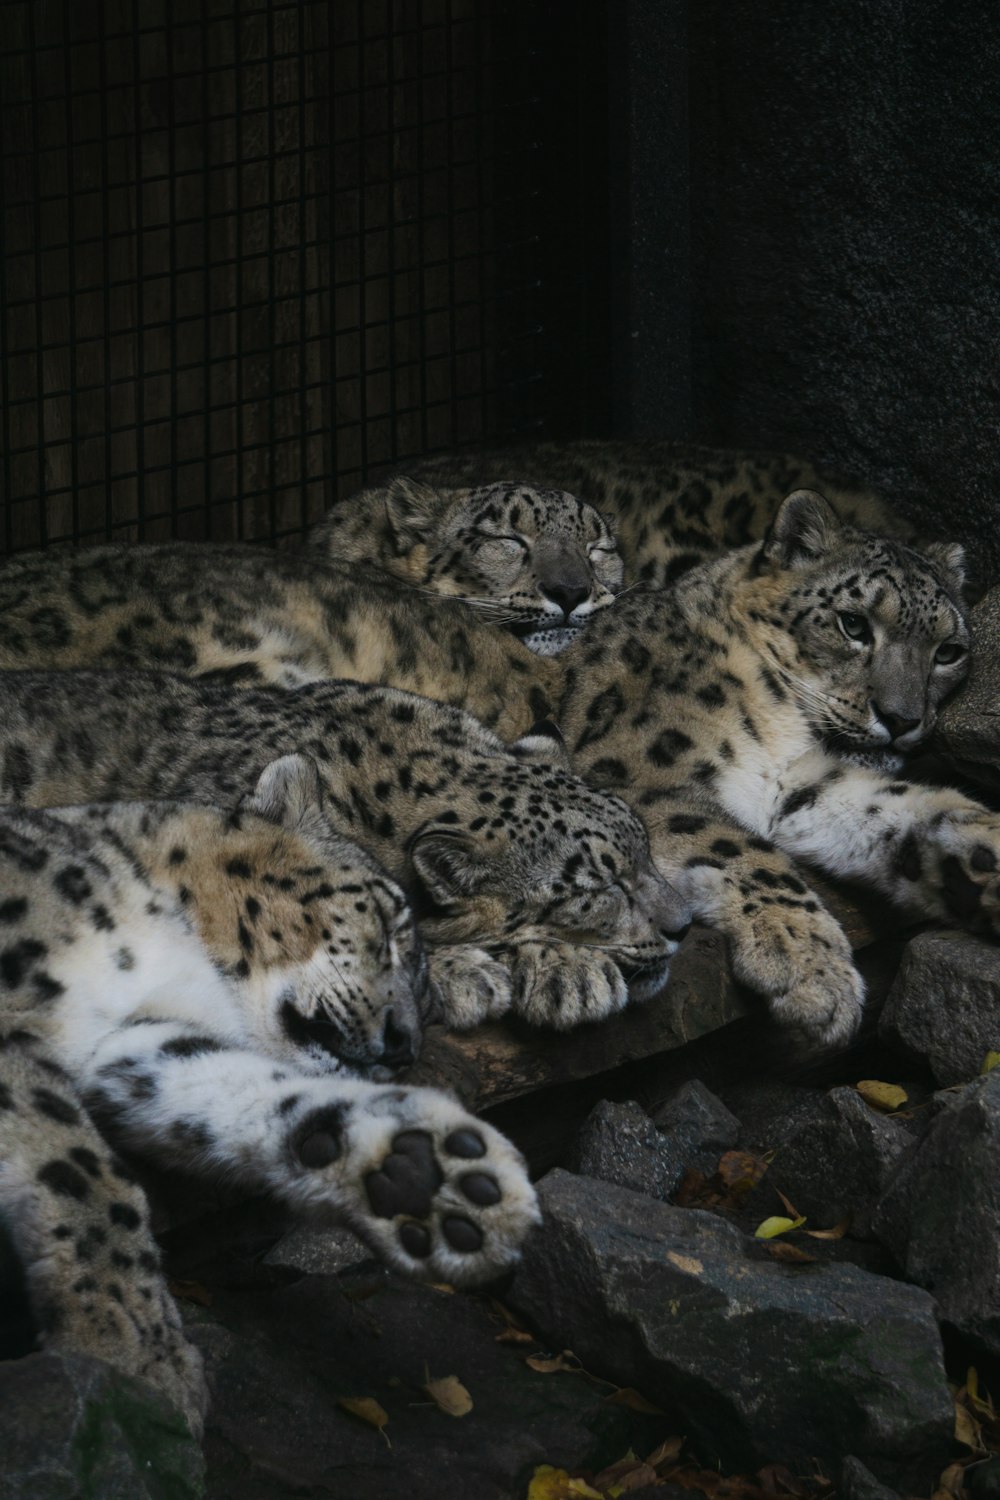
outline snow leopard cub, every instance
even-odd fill
[[[457,1282],[487,1279],[511,1264],[538,1209],[520,1157],[504,1138],[437,1090],[386,1085],[387,1072],[417,1049],[428,993],[426,962],[403,895],[371,859],[332,832],[321,810],[315,766],[300,755],[272,761],[236,810],[177,802],[0,811],[0,1217],[25,1273],[31,1309],[44,1346],[92,1354],[158,1385],[198,1430],[206,1401],[199,1355],[188,1343],[162,1275],[144,1196],[114,1152],[117,1147],[153,1165],[221,1176],[254,1192],[268,1192],[301,1216],[348,1224],[397,1270]]]

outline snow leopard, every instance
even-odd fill
[[[390,1079],[419,1028],[429,985],[418,937],[400,891],[369,858],[332,832],[323,812],[314,764],[291,754],[268,764],[237,806],[138,801],[0,813],[0,1220],[23,1269],[32,1316],[42,1347],[90,1354],[157,1385],[199,1431],[207,1399],[199,1354],[186,1339],[161,1270],[146,1198],[120,1157],[228,1181],[275,1198],[300,1217],[348,1224],[398,1271],[461,1283],[488,1279],[515,1262],[522,1238],[538,1217],[535,1195],[518,1152],[497,1132],[436,1090],[401,1086]]]

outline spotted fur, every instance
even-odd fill
[[[406,890],[421,920],[451,1025],[466,1025],[513,1006],[530,1019],[563,1027],[610,1013],[660,987],[689,913],[652,866],[645,829],[634,813],[613,795],[593,791],[568,772],[563,744],[544,725],[509,747],[467,713],[411,695],[352,683],[313,683],[293,691],[252,687],[235,694],[226,684],[154,674],[80,674],[9,673],[0,678],[0,795],[33,806],[106,798],[181,796],[214,802],[234,799],[253,784],[267,760],[301,750],[318,766],[328,815],[344,835],[366,845]]]
[[[625,582],[667,586],[689,569],[721,552],[763,538],[785,496],[799,487],[822,491],[844,523],[907,540],[914,530],[876,494],[818,470],[810,463],[788,455],[717,449],[668,441],[582,440],[517,445],[479,452],[439,455],[414,465],[414,476],[432,485],[477,484],[514,476],[527,483],[558,486],[601,510],[613,528],[624,565]]]
[[[572,494],[508,481],[455,490],[439,490],[400,476],[383,488],[366,491],[337,505],[310,535],[310,545],[337,564],[363,564],[421,589],[461,599],[486,617],[508,628],[535,651],[554,655],[597,612],[611,604],[622,583],[622,563],[611,527],[600,512]]]
[[[147,668],[221,677],[234,685],[266,681],[286,688],[334,677],[389,684],[463,706],[510,739],[548,712],[556,679],[554,667],[506,632],[477,619],[461,602],[400,588],[398,581],[355,570],[337,570],[321,560],[246,546],[171,544],[18,554],[0,565],[0,669],[98,667],[132,670]]]
[[[134,803],[0,812],[0,1218],[24,1268],[32,1311],[44,1346],[92,1353],[157,1384],[199,1428],[206,1398],[199,1357],[187,1342],[161,1272],[144,1196],[114,1154],[117,1147],[151,1164],[216,1176],[277,1198],[299,1214],[347,1223],[401,1271],[463,1281],[487,1278],[510,1265],[537,1210],[521,1159],[502,1137],[438,1092],[361,1080],[359,1069],[404,1061],[417,1044],[427,990],[426,966],[401,893],[369,858],[332,833],[320,809],[315,769],[299,755],[266,766],[255,789],[235,811],[200,805]]]
[[[923,742],[933,726],[938,705],[965,674],[969,636],[961,593],[961,549],[940,545],[923,552],[842,526],[822,497],[802,490],[786,498],[764,543],[737,550],[688,573],[671,589],[632,592],[562,656],[567,678],[562,721],[577,769],[593,784],[618,790],[646,819],[657,866],[689,901],[695,914],[728,933],[736,975],[769,998],[774,1010],[816,1042],[843,1043],[860,1016],[863,989],[842,930],[790,862],[791,855],[839,877],[868,882],[915,916],[961,922],[991,933],[1000,928],[1000,819],[963,795],[893,780],[901,755]]]

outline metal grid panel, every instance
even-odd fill
[[[64,540],[299,537],[335,497],[355,491],[374,465],[512,430],[560,431],[601,423],[606,262],[599,186],[601,112],[592,72],[603,7],[510,0],[5,0],[0,3],[0,478],[3,506],[0,542],[9,550]]]

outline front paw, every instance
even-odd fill
[[[537,1199],[520,1154],[498,1131],[465,1111],[458,1103],[434,1088],[374,1089],[360,1094],[344,1116],[339,1155],[316,1166],[317,1187],[332,1188],[340,1210],[352,1227],[398,1270],[424,1278],[466,1285],[491,1280],[517,1262],[526,1232],[540,1220]]]
[[[976,805],[966,813],[954,813],[939,826],[937,841],[936,894],[941,908],[939,914],[969,929],[1000,936],[1000,817]],[[900,862],[901,872],[910,880],[919,880],[923,873],[923,858],[918,840],[910,837]]]
[[[563,943],[538,941],[523,943],[510,950],[512,1010],[533,1024],[568,1029],[584,1022],[600,1020],[621,1011],[629,1000],[628,985],[616,963],[602,952]]]
[[[464,1030],[507,1013],[511,1005],[511,986],[509,969],[503,961],[480,948],[467,945],[454,945],[431,950],[429,954],[430,973],[440,998],[440,1020],[451,1029]]]

